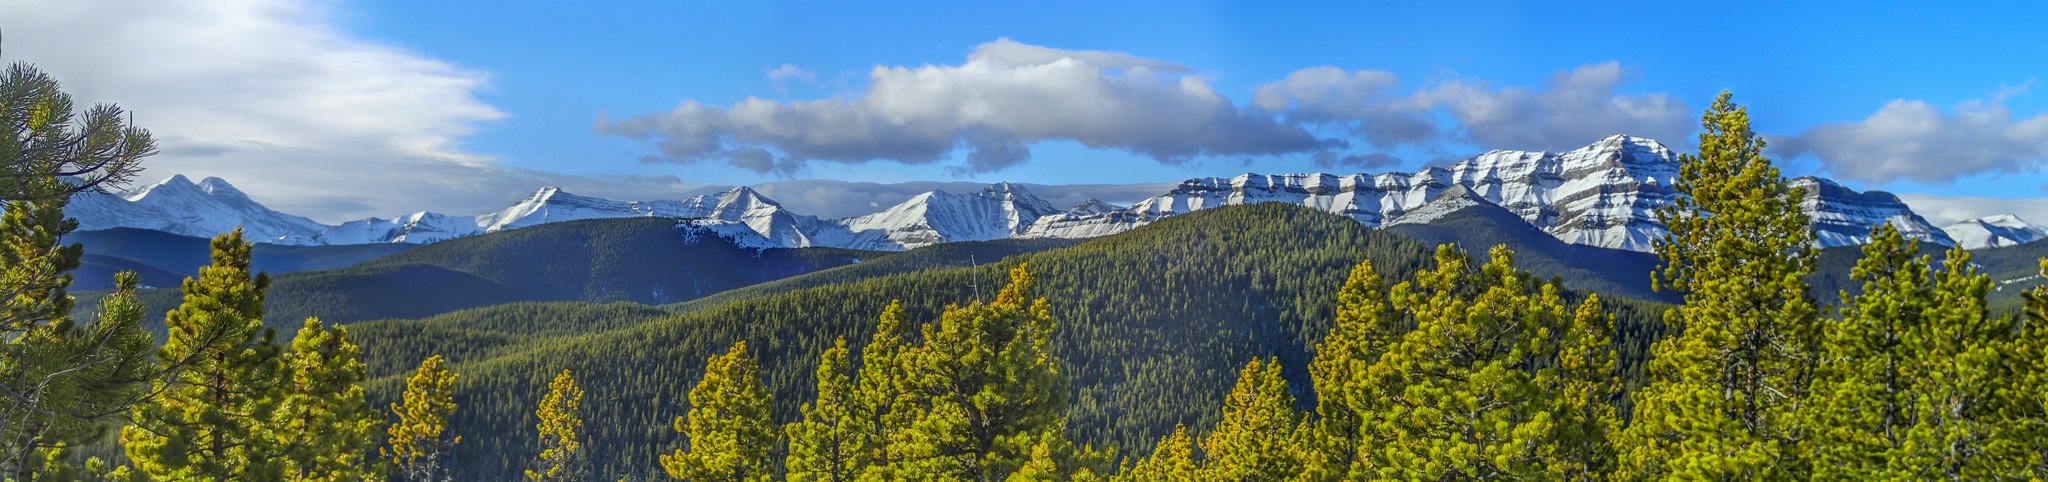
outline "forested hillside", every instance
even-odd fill
[[[256,271],[272,265],[285,271],[273,274],[267,301],[268,320],[285,327],[311,315],[336,324],[375,319],[426,317],[463,309],[526,301],[634,302],[644,304],[674,303],[775,279],[894,255],[829,248],[755,250],[739,247],[716,235],[695,235],[669,218],[631,218],[564,222],[437,243],[363,261],[339,253],[373,252],[380,245],[303,247],[256,245]],[[187,238],[171,236],[170,243],[125,248],[180,267],[194,259],[205,265],[206,245],[188,246]],[[177,282],[137,292],[148,313],[160,313],[176,305]],[[143,238],[124,234],[111,239],[86,237],[111,246]],[[338,264],[348,260],[346,268],[307,271],[300,268]],[[105,292],[86,292],[80,299],[95,300]],[[153,331],[161,330],[160,320],[145,321]]]
[[[1010,266],[1029,263],[1060,327],[1053,338],[1054,352],[1063,358],[1074,388],[1069,430],[1075,439],[1105,447],[1137,448],[1178,422],[1200,427],[1214,422],[1204,407],[1219,404],[1238,365],[1253,357],[1277,357],[1295,382],[1306,383],[1310,348],[1331,322],[1335,292],[1349,266],[1368,259],[1391,275],[1408,273],[1426,262],[1428,249],[1394,234],[1371,230],[1345,218],[1289,205],[1254,205],[1196,212],[1128,233],[976,267],[929,270],[867,278],[739,300],[609,332],[534,340],[517,351],[501,348],[491,360],[460,360],[458,402],[464,407],[450,424],[467,435],[455,459],[481,474],[515,474],[521,459],[486,455],[524,452],[532,436],[531,409],[555,370],[571,369],[591,395],[584,412],[592,453],[608,454],[601,472],[628,474],[651,467],[654,454],[673,448],[676,439],[667,427],[706,357],[744,339],[759,360],[779,421],[794,417],[797,402],[809,398],[816,357],[840,335],[857,344],[871,338],[874,320],[891,300],[901,300],[906,320],[931,320],[945,305],[992,297]],[[400,350],[432,346],[417,339],[440,336],[430,329],[399,328],[405,321],[361,336],[365,350],[400,359],[419,359],[432,352],[406,353]],[[1623,304],[1628,332],[1644,338],[1655,330],[1641,323],[1655,317]],[[372,382],[372,400],[390,400],[402,381],[389,375]]]

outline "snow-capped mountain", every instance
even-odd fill
[[[1094,199],[1062,211],[1019,185],[999,182],[965,195],[933,190],[869,214],[830,221],[793,212],[749,187],[678,200],[620,201],[572,194],[549,186],[504,209],[468,218],[423,211],[389,218],[371,218],[330,226],[267,209],[216,177],[194,184],[179,175],[127,197],[91,192],[74,197],[70,210],[85,230],[130,227],[207,237],[240,225],[251,239],[278,244],[426,243],[553,222],[623,217],[671,217],[750,247],[826,246],[876,250],[904,250],[938,243],[1016,238],[1089,238],[1127,231],[1166,217],[1226,205],[1284,202],[1342,215],[1369,226],[1431,222],[1435,216],[1477,203],[1495,204],[1551,236],[1568,243],[1646,252],[1666,231],[1653,213],[1676,199],[1677,156],[1654,140],[1618,135],[1566,152],[1496,150],[1451,164],[1410,173],[1350,174],[1312,173],[1195,178],[1124,208]],[[1939,245],[2002,246],[2048,237],[2048,231],[2008,216],[1969,221],[1940,230],[1887,192],[1858,192],[1824,179],[1807,177],[1790,181],[1805,194],[1801,206],[1812,216],[1817,245],[1828,247],[1862,244],[1873,226],[1890,221],[1914,238]]]
[[[1532,225],[1568,243],[1590,245],[1636,251],[1650,251],[1652,240],[1663,237],[1666,228],[1655,219],[1654,208],[1670,203],[1678,195],[1672,186],[1679,172],[1675,155],[1655,140],[1616,135],[1579,149],[1560,153],[1495,150],[1452,165],[1450,183],[1467,187],[1480,197],[1508,209]]]
[[[683,202],[669,201],[627,202],[571,194],[554,187],[544,187],[528,198],[501,211],[477,217],[476,223],[483,232],[492,232],[552,222],[577,220],[634,217],[692,217]]]
[[[1801,208],[1810,216],[1816,240],[1820,245],[1828,247],[1861,245],[1869,242],[1869,233],[1879,224],[1890,222],[1906,236],[1923,242],[1945,246],[1956,245],[1949,235],[1914,212],[1894,195],[1881,191],[1858,192],[1826,179],[1811,177],[1802,177],[1790,180],[1790,185],[1806,192]]]
[[[2034,225],[2010,213],[1957,222],[1942,229],[1960,246],[1967,249],[2010,246],[2024,244],[2043,239],[2048,239],[2048,229]]]
[[[1471,207],[1492,204],[1492,203],[1463,186],[1453,186],[1439,193],[1437,197],[1421,206],[1410,210],[1384,224],[1382,227],[1413,224],[1428,224],[1433,223],[1444,217]]]
[[[1412,174],[1336,175],[1315,173],[1279,175],[1244,174],[1230,179],[1208,178],[1189,180],[1167,194],[1151,198],[1119,212],[1051,217],[1026,234],[1035,237],[1082,238],[1122,232],[1166,216],[1218,206],[1266,202],[1297,204],[1351,217],[1376,228],[1441,196],[1448,189],[1461,186],[1463,193],[1503,207],[1544,232],[1569,243],[1645,252],[1667,232],[1653,212],[1676,199],[1677,156],[1655,140],[1617,135],[1582,148],[1561,153],[1497,150],[1457,162],[1447,169],[1427,168]],[[1808,192],[1804,208],[1813,215],[1818,244],[1825,247],[1863,244],[1871,227],[1888,220],[1900,225],[1907,235],[1937,244],[1952,244],[1946,235],[1915,214],[1890,193],[1874,192],[1860,193],[1818,178],[1799,178],[1792,183]]]
[[[792,213],[774,201],[747,187],[736,187],[720,194],[695,196],[683,202],[681,217],[692,218],[694,224],[710,227],[720,224],[734,225],[724,229],[713,229],[725,233],[736,233],[743,230],[759,237],[758,241],[743,242],[742,245],[761,245],[769,247],[806,247],[818,245],[812,238],[825,224],[814,217]]]
[[[973,194],[953,194],[942,191],[933,191],[920,194],[877,213],[842,220],[833,224],[844,231],[821,235],[828,245],[861,249],[901,250],[945,242],[1005,239],[1024,234],[1043,217],[1061,212],[1023,187],[1009,183],[995,183]]]
[[[189,236],[209,237],[241,227],[245,238],[253,241],[280,244],[311,244],[326,227],[309,219],[274,211],[252,200],[224,180],[208,177],[195,184],[183,175],[174,176],[125,196],[93,191],[74,196],[66,212],[79,221],[79,230],[96,230],[126,227],[160,231]]]
[[[476,218],[451,216],[432,212],[423,211],[390,219],[370,218],[347,222],[323,231],[317,239],[318,243],[332,245],[390,243],[425,244],[477,234],[483,231]]]

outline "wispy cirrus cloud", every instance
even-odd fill
[[[545,182],[646,192],[654,185],[677,186],[675,179],[575,176],[498,166],[491,155],[466,148],[463,138],[508,115],[479,97],[490,85],[490,74],[413,51],[353,35],[336,26],[334,4],[320,1],[254,0],[110,0],[104,1],[12,0],[0,3],[5,60],[29,62],[55,76],[80,104],[117,103],[134,113],[134,122],[157,135],[163,153],[145,162],[145,180],[181,174],[223,177],[266,204],[328,222],[428,208],[464,213],[496,208]]]

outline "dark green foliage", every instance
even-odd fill
[[[689,311],[717,306],[734,301],[832,284],[918,271],[972,266],[998,262],[1008,257],[1076,245],[1082,240],[1056,239],[1007,239],[989,241],[945,243],[922,247],[902,253],[876,253],[877,257],[860,259],[857,263],[819,271],[808,275],[791,277],[731,290],[669,306],[678,311]]]
[[[576,302],[519,302],[452,312],[424,319],[367,321],[349,325],[350,332],[356,339],[377,339],[377,349],[364,353],[364,361],[371,378],[397,375],[411,371],[420,359],[417,354],[438,354],[452,362],[479,361],[582,334],[614,330],[667,316],[670,311],[632,303],[595,304]]]

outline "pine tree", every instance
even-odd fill
[[[1820,356],[1802,418],[1811,428],[1812,438],[1804,443],[1800,455],[1810,460],[1815,478],[1833,480],[1866,477],[1878,480],[1910,480],[1915,467],[1889,467],[1894,459],[1912,458],[1907,452],[1906,439],[1920,412],[1919,405],[1932,400],[1923,400],[1912,386],[1917,357],[1941,355],[1919,352],[1916,340],[1921,324],[1929,322],[1935,296],[1927,259],[1888,222],[1874,232],[1869,243],[1862,247],[1863,256],[1851,271],[1851,279],[1862,282],[1860,293],[1843,293],[1842,320],[1830,322],[1820,346]]]
[[[786,459],[786,479],[792,482],[845,482],[853,480],[866,469],[873,452],[865,425],[872,418],[862,411],[863,404],[857,402],[855,388],[849,374],[851,370],[846,342],[842,336],[822,355],[816,373],[817,401],[801,406],[802,420],[791,424],[786,428],[789,444],[789,452]]]
[[[686,447],[659,458],[663,469],[674,479],[703,482],[760,482],[772,480],[775,474],[770,456],[777,443],[777,429],[770,419],[770,397],[760,380],[758,363],[748,351],[746,342],[737,342],[724,355],[709,357],[703,377],[689,394],[691,406],[685,417],[678,417],[673,424],[687,439]]]
[[[1295,399],[1289,390],[1277,360],[1263,362],[1255,359],[1243,367],[1235,386],[1226,398],[1222,418],[1201,443],[1206,458],[1201,470],[1201,481],[1286,481],[1302,470],[1302,459],[1293,449],[1298,442],[1293,436],[1300,420],[1294,411]]]
[[[1183,425],[1177,424],[1173,432],[1161,439],[1154,448],[1151,454],[1126,470],[1114,480],[1120,482],[1197,482],[1203,480],[1194,456],[1193,440]]]
[[[80,325],[71,318],[72,299],[67,290],[81,254],[80,245],[58,246],[59,239],[77,226],[61,215],[66,199],[59,197],[43,201],[6,203],[4,215],[0,215],[0,295],[5,295],[0,305],[0,413],[6,413],[6,423],[0,423],[0,475],[25,480],[37,477],[38,466],[62,461],[36,455],[39,450],[52,454],[69,453],[54,447],[85,444],[101,438],[130,407],[145,395],[146,381],[156,373],[152,362],[153,341],[140,327],[142,310],[134,295],[138,278],[132,272],[116,275],[116,292],[103,298],[95,322]]]
[[[383,452],[394,467],[394,478],[414,482],[441,482],[449,479],[446,456],[462,438],[449,432],[448,422],[458,407],[454,399],[455,383],[459,375],[448,370],[442,356],[434,355],[422,361],[414,373],[407,378],[401,403],[392,404],[391,409],[398,419],[387,429],[388,447]]]
[[[251,248],[237,229],[212,240],[212,264],[201,269],[198,277],[185,279],[182,304],[167,315],[168,339],[158,356],[161,365],[182,367],[166,382],[159,382],[153,403],[136,405],[131,415],[134,422],[121,431],[121,441],[133,467],[153,480],[281,480],[284,459],[268,424],[281,400],[279,391],[283,370],[273,331],[262,326],[263,293],[270,279],[265,275],[249,275]]]
[[[1305,435],[1315,444],[1316,458],[1305,464],[1303,480],[1314,481],[1339,480],[1359,477],[1364,469],[1360,431],[1364,414],[1381,408],[1359,404],[1370,399],[1359,397],[1353,387],[1362,386],[1362,373],[1387,347],[1398,334],[1383,291],[1383,282],[1368,260],[1355,266],[1339,290],[1334,326],[1317,349],[1309,368],[1316,397],[1317,418],[1312,422],[1313,431]]]
[[[2025,305],[2019,318],[1989,318],[1982,301],[1989,292],[1990,280],[1975,272],[1963,251],[1950,249],[1950,260],[1944,260],[1947,269],[1935,277],[1935,305],[1942,309],[1927,325],[1927,340],[1940,350],[1955,356],[1925,359],[1926,374],[1914,378],[1926,384],[1935,403],[1927,406],[1922,418],[1945,421],[1939,429],[1915,428],[1913,445],[1931,445],[1931,454],[1902,464],[1933,464],[1926,459],[1939,459],[1937,476],[1951,480],[2043,480],[2048,477],[2048,284],[2024,292]],[[2040,273],[2048,276],[2048,258],[2043,258]]]
[[[1804,282],[1813,264],[1812,238],[1807,216],[1799,207],[1801,197],[1761,153],[1765,142],[1750,129],[1747,109],[1736,106],[1725,91],[1703,115],[1698,155],[1682,155],[1676,189],[1682,196],[1656,213],[1670,232],[1655,248],[1665,267],[1653,277],[1655,287],[1683,292],[1684,305],[1665,314],[1666,324],[1683,331],[1652,346],[1647,385],[1634,393],[1636,412],[1622,438],[1621,468],[1629,478],[1737,480],[1803,478],[1805,473],[1789,455],[1797,437],[1793,413],[1805,390],[1817,313]]]
[[[579,415],[584,392],[577,384],[569,370],[563,369],[550,384],[550,389],[537,408],[535,414],[540,421],[536,428],[540,434],[541,452],[534,468],[525,471],[526,478],[536,482],[566,480],[570,481],[583,480],[589,475],[580,437],[583,423]]]
[[[911,328],[902,318],[902,305],[893,299],[880,316],[874,337],[861,351],[861,365],[858,370],[857,391],[855,412],[867,418],[859,424],[869,449],[868,463],[858,477],[863,480],[885,481],[894,479],[892,468],[900,461],[889,449],[887,441],[891,440],[890,427],[903,426],[914,412],[914,399],[904,392],[900,357]]]
[[[100,104],[81,113],[75,113],[73,99],[63,92],[55,78],[24,62],[16,62],[8,67],[5,77],[0,79],[0,128],[11,135],[0,136],[0,201],[44,201],[127,182],[141,170],[140,160],[158,152],[149,131],[126,124],[123,109],[111,104]],[[60,177],[69,178],[66,183],[51,182]]]
[[[349,338],[345,327],[326,327],[317,319],[307,319],[290,344],[291,351],[285,362],[290,378],[283,391],[283,401],[273,420],[275,443],[284,447],[285,480],[333,482],[338,481],[357,481],[375,477],[367,471],[374,430],[380,421],[364,399],[363,381],[365,368],[359,357],[359,349]]]
[[[2025,303],[2021,317],[2012,329],[1992,332],[2004,342],[1967,351],[1957,371],[1976,369],[1981,377],[1957,377],[1956,387],[1978,389],[1969,392],[1977,403],[1970,411],[1979,414],[1992,431],[1978,442],[1981,452],[1961,478],[1991,479],[1998,478],[2037,480],[2048,479],[2048,285],[2040,285],[2022,294]],[[2048,259],[2041,259],[2038,273],[2048,278]]]
[[[1050,353],[1048,345],[1055,326],[1044,299],[1033,297],[1033,280],[1026,266],[1020,265],[1010,272],[1010,281],[990,303],[950,307],[943,312],[938,323],[922,327],[922,344],[901,355],[902,390],[909,395],[892,408],[892,423],[888,451],[896,458],[886,470],[897,480],[1002,480],[1023,467],[1047,433],[1059,431],[1064,423],[1066,384],[1058,359]],[[1056,458],[1075,460],[1080,458],[1062,455]]]
[[[1602,480],[1614,472],[1617,452],[1611,442],[1621,428],[1618,403],[1623,382],[1620,378],[1612,338],[1614,330],[1613,316],[1604,311],[1598,295],[1589,295],[1576,309],[1559,350],[1554,389],[1559,408],[1558,453],[1548,457],[1549,478],[1559,480]]]
[[[1365,445],[1370,447],[1369,462],[1378,478],[1418,480],[1539,478],[1575,461],[1559,460],[1568,453],[1560,436],[1568,413],[1559,401],[1557,374],[1550,367],[1560,365],[1554,333],[1564,332],[1571,325],[1559,289],[1513,268],[1514,253],[1500,245],[1491,250],[1489,262],[1474,269],[1470,258],[1449,244],[1437,248],[1435,267],[1416,273],[1414,281],[1396,284],[1388,293],[1392,308],[1413,322],[1413,326],[1368,368],[1361,391],[1370,405],[1384,408],[1365,415]]]

